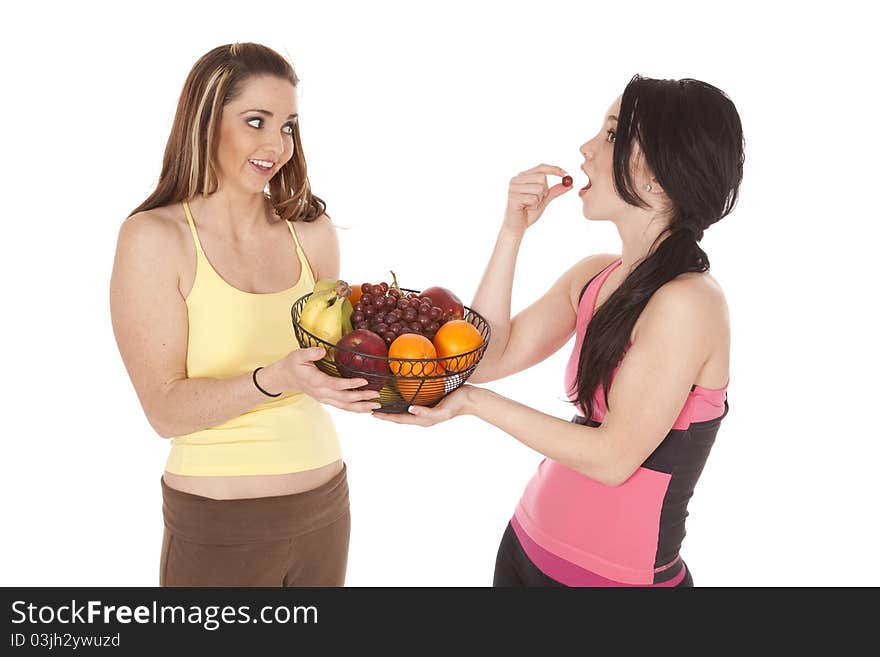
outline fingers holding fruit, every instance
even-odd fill
[[[344,410],[366,413],[381,407],[377,401],[378,395],[376,391],[364,388],[368,382],[361,377],[349,379],[334,377],[319,370],[313,362],[325,356],[326,350],[320,347],[295,350],[289,356],[290,362],[289,367],[291,383],[290,388],[300,390],[320,402],[332,405]]]
[[[531,174],[536,173],[548,175],[564,176],[567,175],[567,171],[557,166],[543,163],[522,172],[524,174]]]
[[[545,182],[537,182],[520,181],[515,178],[511,180],[509,188],[509,197],[510,201],[520,208],[533,209],[539,207],[544,201],[548,192],[548,188]]]
[[[409,407],[407,413],[394,414],[379,412],[372,412],[375,418],[401,424],[407,424],[427,427],[468,413],[468,407],[470,403],[468,397],[472,386],[462,385],[461,387],[447,395],[437,404],[432,407],[428,407],[415,403]]]
[[[545,204],[562,194],[571,189],[573,184],[573,179],[564,169],[553,165],[541,164],[520,174],[522,176],[538,176],[546,189],[544,197]],[[547,176],[558,176],[562,178],[560,182],[549,187],[547,181]]]
[[[525,230],[538,220],[549,202],[568,191],[572,188],[572,178],[561,168],[553,165],[541,164],[518,174],[510,179],[507,210],[505,217],[505,226],[521,230]],[[549,186],[547,180],[548,175],[562,176],[562,182]]]
[[[363,413],[368,413],[380,408],[379,395],[376,391],[364,388],[367,382],[362,378],[342,379],[321,373],[321,377],[329,380],[318,384],[312,388],[313,392],[312,396],[319,402],[331,405],[344,410]],[[338,385],[340,380],[348,384],[343,389]]]

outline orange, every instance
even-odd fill
[[[389,366],[393,375],[408,376],[422,376],[434,374],[435,363],[413,363],[398,361],[393,359],[432,359],[437,357],[436,349],[430,340],[423,335],[412,333],[402,333],[390,345],[388,349]]]
[[[437,401],[444,395],[445,389],[445,377],[430,378],[412,377],[400,377],[395,380],[398,391],[405,401],[411,404],[427,406]],[[442,369],[438,369],[435,373],[440,374],[444,373]],[[442,365],[438,364],[437,367],[442,368]]]
[[[471,353],[467,357],[457,358],[479,347],[483,343],[483,338],[479,330],[472,324],[465,320],[451,320],[444,323],[437,331],[434,336],[433,341],[438,357],[446,359],[443,363],[447,371],[456,372],[465,370],[473,365],[478,353]]]
[[[348,298],[352,306],[356,305],[360,300],[362,293],[361,284],[358,284],[350,286],[352,291]]]
[[[410,404],[427,405],[440,399],[445,391],[445,378],[437,375],[445,374],[445,368],[438,362],[411,363],[393,359],[432,359],[438,357],[432,341],[422,335],[407,332],[398,336],[390,345],[388,353],[390,371],[395,377],[395,383],[400,394]]]

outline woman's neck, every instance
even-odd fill
[[[669,223],[658,217],[644,221],[639,220],[615,222],[622,242],[622,263],[620,268],[625,275],[631,273],[652,251],[654,243]]]
[[[202,216],[209,217],[212,224],[219,230],[231,235],[245,237],[260,229],[264,228],[268,221],[268,204],[263,193],[233,194],[220,190],[206,197],[198,196],[190,202],[194,212]]]

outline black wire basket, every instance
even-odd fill
[[[487,348],[491,332],[488,322],[477,312],[465,306],[463,319],[473,325],[482,335],[482,343],[474,349],[462,354],[440,358],[422,359],[391,358],[367,354],[328,342],[314,335],[299,323],[301,311],[311,295],[311,292],[297,300],[290,309],[295,336],[301,348],[322,347],[326,350],[325,356],[314,362],[317,368],[328,375],[344,378],[365,378],[368,382],[366,388],[378,390],[381,396],[375,401],[381,404],[381,412],[405,413],[410,405],[434,406],[446,396],[464,384],[476,368]],[[421,293],[416,290],[400,288],[402,293]],[[337,363],[338,359],[346,364],[340,367]]]

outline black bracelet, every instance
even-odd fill
[[[281,396],[282,393],[270,393],[261,387],[257,381],[256,376],[257,372],[264,368],[262,367],[257,367],[253,372],[252,376],[253,382],[256,388],[262,393],[267,396],[275,398]]]

